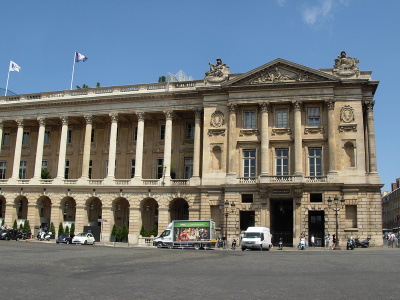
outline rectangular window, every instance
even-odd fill
[[[132,179],[135,175],[135,159],[133,159],[135,158],[131,159],[131,177]]]
[[[242,201],[242,203],[253,203],[253,194],[243,194],[241,195]]]
[[[72,141],[72,129],[68,129],[67,134],[67,142],[69,145]]]
[[[8,132],[4,132],[3,135],[2,145],[6,146],[10,145],[9,144],[10,133]]]
[[[288,111],[286,108],[282,108],[280,109],[276,109],[275,112],[275,127],[280,128],[284,128],[288,127]]]
[[[20,161],[19,177],[21,179],[26,179],[26,170],[27,162],[25,161]]]
[[[0,179],[5,179],[6,169],[6,161],[0,161]]]
[[[275,151],[276,171],[276,175],[279,176],[285,175],[289,175],[289,164],[288,166],[289,160],[289,150],[287,149],[276,149]]]
[[[322,202],[322,193],[310,193],[310,202]]]
[[[165,138],[165,124],[161,124],[160,127],[160,140],[164,140]]]
[[[255,129],[256,127],[256,111],[254,110],[245,110],[243,115],[244,119],[243,128],[246,129]]]
[[[256,175],[256,150],[243,150],[243,177],[249,178],[257,176]]]
[[[308,114],[307,112],[308,118],[308,126],[320,126],[320,108],[318,107],[309,107],[308,110]]]
[[[44,137],[44,143],[45,145],[49,145],[50,143],[50,132],[49,130],[45,130]]]
[[[309,176],[322,176],[322,148],[309,148]]]
[[[194,123],[190,122],[187,122],[186,125],[186,133],[185,138],[188,139],[194,139]]]
[[[65,179],[69,179],[69,170],[70,162],[71,161],[67,160],[65,162],[65,168],[64,177]]]
[[[347,205],[345,206],[346,214],[346,228],[357,228],[357,205]]]
[[[91,158],[89,161],[89,163],[88,178],[91,179],[92,179],[92,169],[93,163]]]
[[[137,124],[134,128],[133,136],[133,140],[136,141],[137,141],[138,129],[138,128]]]
[[[110,160],[106,159],[106,172],[105,177],[109,176],[108,175],[108,165],[109,161]],[[117,160],[115,160],[114,176],[115,178],[117,165]]]
[[[193,158],[191,157],[185,157],[184,160],[184,179],[190,179],[193,175]]]
[[[29,143],[29,131],[25,131],[24,130],[23,135],[22,145],[28,145]]]
[[[96,129],[92,128],[91,133],[91,143],[93,143],[94,142],[95,130]]]
[[[42,164],[41,169],[46,169],[47,171],[48,167],[48,161],[46,160],[42,160]]]
[[[164,169],[163,162],[163,158],[157,158],[157,179],[158,179],[162,178],[164,173],[163,170]]]

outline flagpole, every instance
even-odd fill
[[[72,90],[73,79],[74,75],[74,68],[75,62],[76,58],[75,60],[76,56],[76,52],[75,50],[74,56],[74,60],[72,73],[71,86],[70,90]]]
[[[6,88],[5,95],[6,97],[7,92],[9,79],[10,67],[9,68],[7,80]],[[10,64],[11,66],[11,62],[10,60]]]

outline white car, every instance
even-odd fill
[[[94,236],[90,233],[79,233],[73,237],[72,242],[72,243],[79,244],[90,244],[94,245],[95,244],[95,240]]]

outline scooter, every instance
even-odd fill
[[[283,241],[281,237],[279,241],[279,246],[278,250],[283,250]]]
[[[45,231],[41,232],[38,235],[38,239],[41,241],[45,241],[43,240],[49,241],[52,234],[51,232],[43,232]]]
[[[354,250],[354,249],[356,246],[355,240],[351,237],[349,237],[347,243],[346,249],[348,250],[352,249],[350,250]]]
[[[306,246],[305,238],[301,238],[299,243],[298,246],[299,249],[304,250],[307,245]]]
[[[370,237],[366,237],[368,238],[362,241],[358,241],[360,240],[357,238],[355,240],[356,247],[368,248],[369,246],[369,240],[372,238]]]
[[[236,242],[237,244],[236,239],[233,239],[231,248],[233,249],[231,250],[235,250],[236,246]]]
[[[223,248],[223,240],[219,237],[218,236],[217,243],[217,248]]]

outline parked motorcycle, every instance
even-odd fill
[[[356,249],[356,244],[355,240],[351,237],[349,237],[347,243],[346,249],[348,250],[352,249],[350,250],[354,250],[355,247]]]
[[[233,249],[231,250],[235,250],[237,242],[236,243],[236,239],[233,239],[231,248]]]
[[[368,248],[369,246],[369,242],[371,238],[372,237],[366,237],[368,238],[362,241],[358,241],[360,240],[357,238],[355,240],[356,247]]]
[[[279,241],[279,246],[278,250],[283,250],[283,241],[281,237]]]
[[[217,248],[223,248],[223,241],[220,236],[219,238],[218,236],[217,243]]]
[[[52,234],[51,232],[46,232],[42,231],[44,232],[39,232],[37,237],[38,239],[38,240],[42,241],[47,240],[45,241],[49,241]]]

